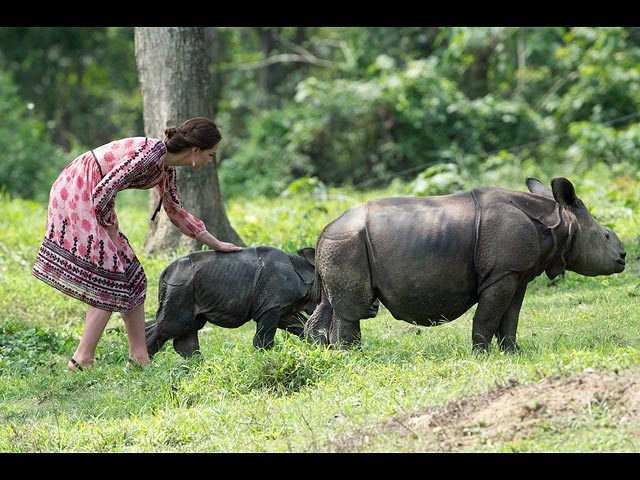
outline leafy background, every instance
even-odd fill
[[[317,348],[280,332],[271,352],[256,351],[252,346],[254,321],[234,330],[207,326],[201,332],[202,359],[184,360],[168,344],[145,370],[125,370],[127,345],[122,320],[115,314],[98,347],[95,369],[76,376],[65,365],[81,335],[85,306],[34,280],[29,273],[43,234],[48,192],[54,177],[75,154],[116,137],[142,133],[141,105],[134,58],[132,27],[10,27],[0,29],[0,352],[0,452],[638,452],[640,424],[637,404],[640,340],[638,324],[638,81],[640,33],[637,27],[259,27],[208,29],[216,119],[223,127],[220,177],[229,220],[248,245],[270,244],[291,252],[313,244],[322,227],[351,205],[379,196],[441,194],[485,184],[522,189],[527,175],[547,182],[556,175],[570,178],[595,218],[616,230],[628,252],[628,268],[620,275],[589,278],[570,273],[553,283],[543,276],[530,283],[517,333],[523,352],[505,356],[496,349],[479,358],[470,349],[472,309],[457,321],[428,329],[394,320],[383,307],[377,318],[363,321],[363,348],[350,351]],[[146,192],[130,190],[119,195],[118,216],[135,250],[141,253],[148,213]],[[146,319],[152,320],[157,304],[157,280],[163,268],[183,251],[167,255],[141,256],[149,281]]]

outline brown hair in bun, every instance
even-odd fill
[[[165,143],[169,152],[176,153],[188,148],[195,146],[204,150],[212,148],[219,143],[222,137],[218,127],[211,119],[204,117],[194,117],[183,122],[179,127],[171,126],[164,129]]]

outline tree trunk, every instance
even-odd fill
[[[164,139],[164,130],[167,126],[178,125],[188,118],[199,116],[212,118],[212,97],[208,73],[209,59],[206,52],[204,27],[135,27],[135,52],[143,103],[143,116],[146,135],[153,138]],[[221,240],[243,245],[242,241],[228,221],[220,192],[216,165],[212,163],[204,166],[198,173],[188,168],[177,168],[177,185],[183,205],[190,212],[204,221],[209,232]],[[160,252],[171,253],[179,248],[188,251],[201,250],[202,244],[181,233],[170,221],[162,209],[153,221],[149,222],[144,249],[147,254]],[[155,189],[151,189],[149,201],[150,218],[158,205],[159,197]]]

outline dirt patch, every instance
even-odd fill
[[[637,370],[620,372],[586,370],[577,376],[557,378],[545,378],[535,383],[521,384],[514,380],[503,386],[483,394],[470,397],[408,417],[396,418],[385,423],[381,430],[386,432],[401,431],[416,437],[416,451],[431,452],[445,452],[466,451],[470,445],[490,445],[496,442],[510,442],[533,437],[543,428],[554,428],[559,425],[570,425],[574,420],[583,418],[595,411],[605,409],[607,417],[617,426],[629,421],[637,426],[640,422],[640,374]],[[362,442],[368,443],[365,437],[360,439],[350,445]]]

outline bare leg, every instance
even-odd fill
[[[72,358],[79,364],[81,368],[93,366],[96,348],[98,343],[110,317],[112,312],[99,309],[89,305],[86,315],[85,325],[80,342]],[[70,360],[67,367],[74,372],[79,369]]]
[[[147,364],[150,360],[146,344],[145,329],[144,303],[131,311],[120,313],[124,321],[129,343],[129,358],[140,364]]]

